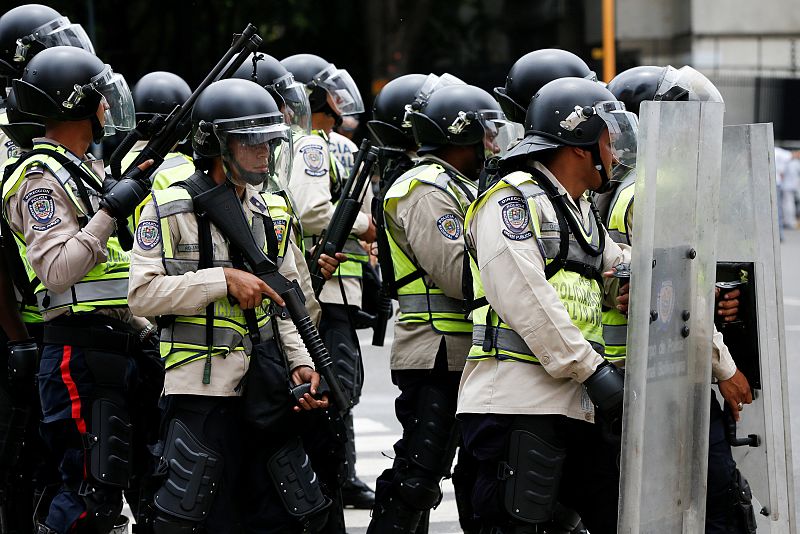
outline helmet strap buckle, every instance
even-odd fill
[[[454,120],[452,124],[447,128],[449,132],[455,134],[459,134],[476,118],[474,112],[469,112],[459,111],[457,116]]]
[[[579,125],[595,114],[595,110],[588,106],[584,107],[576,105],[572,113],[564,120],[559,123],[562,129],[569,131],[573,131]]]
[[[16,47],[15,54],[13,60],[16,62],[25,62],[30,46],[34,39],[33,35],[27,35],[16,40]]]
[[[194,136],[194,142],[198,145],[203,145],[210,134],[210,132],[213,128],[210,124],[204,121],[200,121],[200,122]]]
[[[72,93],[69,96],[62,104],[63,108],[72,109],[81,101],[85,95],[83,86],[76,84],[74,84]]]

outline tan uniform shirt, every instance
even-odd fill
[[[202,314],[209,303],[228,297],[227,286],[222,266],[204,269],[176,276],[167,275],[162,258],[162,243],[160,238],[156,245],[146,251],[136,239],[132,253],[129,293],[129,304],[135,313],[146,316]],[[166,394],[192,394],[212,396],[236,396],[240,394],[239,386],[249,366],[249,356],[243,351],[233,351],[224,358],[215,357],[212,364],[210,384],[202,384],[204,360],[199,360],[173,368],[166,373],[164,390]],[[272,319],[278,321],[280,340],[291,369],[304,365],[314,366],[291,320]],[[170,239],[176,249],[176,257],[180,258],[179,244],[188,249],[195,249],[199,242],[197,219],[193,213],[181,213],[170,216]],[[211,225],[215,260],[227,261],[229,256],[227,243],[215,226]],[[295,262],[294,249],[289,247],[278,271],[291,280],[298,279],[299,275]],[[151,201],[143,209],[140,221],[158,221],[154,205]],[[250,202],[243,202],[247,216],[259,209]],[[247,199],[259,193],[250,186],[244,195]]]
[[[423,279],[427,285],[435,285],[451,298],[462,299],[462,268],[464,251],[463,230],[465,212],[450,194],[432,185],[420,183],[406,196],[398,200],[394,208],[385,212],[387,223],[398,246],[428,274]],[[396,321],[394,325],[394,339],[391,356],[391,369],[430,369],[434,367],[436,355],[442,339],[446,339],[448,370],[461,371],[464,367],[466,357],[471,345],[471,335],[445,335],[435,332],[429,323],[408,323]],[[441,231],[437,222],[441,217],[449,214],[453,215],[459,226],[458,234],[454,239]],[[438,158],[426,157],[426,161],[431,160],[459,174],[453,167]],[[472,187],[472,195],[476,195],[477,189]]]
[[[500,201],[510,196],[523,196],[513,188],[506,188],[491,195],[482,209],[478,211],[467,230],[467,238],[473,240],[477,254],[477,261],[486,297],[500,317],[520,335],[534,354],[540,359],[541,365],[512,361],[499,361],[493,358],[482,361],[467,361],[462,377],[458,405],[458,413],[557,414],[588,421],[594,421],[594,409],[581,383],[590,376],[603,360],[593,349],[573,323],[553,287],[547,280],[544,273],[545,262],[534,237],[519,241],[507,238]],[[592,214],[589,203],[582,197],[576,203],[546,168],[537,163],[538,168],[557,186],[559,193],[566,196],[568,205],[587,228]],[[617,245],[606,235],[603,263],[604,269],[630,260],[630,247]],[[607,295],[615,295],[616,284],[607,282]]]
[[[330,191],[330,166],[331,162],[329,148],[325,140],[315,134],[297,138],[294,147],[294,155],[288,188],[295,203],[295,208],[306,235],[320,235],[327,227],[335,210]],[[361,305],[361,280],[352,278],[337,278],[326,283],[318,299],[322,302],[342,304],[342,286],[349,304]],[[362,211],[357,217],[353,227],[353,234],[360,235],[369,228],[369,202],[365,200]],[[340,174],[340,179],[346,179],[346,176]]]
[[[352,140],[332,130],[328,135],[329,143],[328,143],[330,152],[341,165],[345,178],[350,174],[354,165],[355,155],[359,148]]]
[[[735,374],[737,367],[729,350],[725,344],[721,333],[717,331],[716,326],[713,327],[712,348],[712,377],[720,381],[728,380]],[[626,215],[626,222],[631,242],[633,239],[633,205],[635,199],[631,201],[631,206]]]
[[[57,294],[67,291],[97,265],[107,260],[107,242],[115,228],[115,220],[104,211],[99,209],[99,198],[92,189],[88,189],[96,213],[82,229],[80,225],[74,204],[54,175],[44,168],[31,167],[27,172],[24,180],[17,192],[10,197],[5,207],[11,228],[23,234],[27,245],[27,258],[38,278],[49,291]],[[42,194],[52,199],[53,212],[49,223],[45,224],[35,218],[26,198],[35,190],[37,198]],[[132,324],[139,330],[149,325],[146,321],[132,316],[129,308],[101,308],[94,313],[104,314]],[[43,317],[46,322],[69,312],[68,308],[46,312]],[[102,160],[96,160],[91,163],[92,170],[100,177],[104,176]],[[78,195],[74,180],[70,179],[66,185],[72,189],[82,208],[86,211]],[[59,144],[51,140],[45,141],[52,144]]]

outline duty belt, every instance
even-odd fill
[[[129,354],[138,348],[138,338],[132,333],[112,330],[111,326],[94,323],[83,327],[77,325],[79,319],[86,319],[91,320],[88,316],[80,315],[70,320],[64,321],[59,319],[55,319],[56,325],[51,322],[45,323],[43,331],[43,344],[64,345],[107,351],[120,354]]]
[[[398,298],[400,312],[405,314],[422,313],[459,313],[463,314],[463,303],[461,300],[452,298],[445,295],[437,294],[431,294],[429,295],[399,295]]]

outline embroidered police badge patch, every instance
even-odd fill
[[[28,203],[28,212],[37,224],[32,224],[32,229],[38,231],[45,231],[61,223],[61,219],[55,216],[55,202],[52,196],[52,189],[38,188],[27,193],[22,199]]]
[[[300,149],[306,167],[305,169],[305,173],[311,176],[317,177],[325,175],[327,171],[325,167],[324,153],[322,147],[318,145],[309,145]]]
[[[286,230],[286,221],[280,220],[273,220],[273,225],[275,233],[277,239],[279,244],[283,242],[283,240]]]
[[[444,237],[451,240],[457,240],[462,234],[462,229],[460,221],[452,214],[446,214],[437,219],[437,227]]]
[[[137,242],[142,250],[152,250],[160,241],[160,230],[157,222],[148,220],[141,222],[137,228],[136,235]]]
[[[529,219],[527,207],[523,198],[518,196],[510,196],[499,201],[499,204],[502,208],[502,219],[506,228],[502,230],[503,235],[510,239],[517,241],[526,240],[532,236],[532,232],[528,229]]]

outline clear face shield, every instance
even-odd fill
[[[285,106],[283,111],[286,123],[289,124],[294,133],[307,135],[311,133],[311,112],[309,100],[303,84],[295,81],[292,74],[288,74],[274,81],[274,88],[281,96],[285,102]]]
[[[481,110],[479,113],[484,131],[484,154],[487,159],[494,156],[502,156],[522,138],[524,134],[524,128],[520,124],[507,120],[503,112],[495,110]]]
[[[724,103],[722,96],[712,82],[705,76],[690,66],[685,66],[679,69],[668,65],[656,92],[655,101],[695,101]]]
[[[610,148],[613,157],[611,177],[612,180],[621,179],[625,174],[636,166],[638,126],[638,119],[636,115],[625,110],[624,104],[617,101],[607,101],[598,103],[594,107],[595,112],[605,123],[609,133]]]
[[[412,112],[418,111],[422,110],[430,98],[432,94],[443,87],[454,85],[467,85],[462,80],[446,72],[440,76],[432,73],[430,73],[423,84],[417,92],[415,96],[414,102],[406,105],[404,118],[401,124],[403,128],[412,128],[410,116]]]
[[[243,187],[250,185],[262,191],[277,191],[285,188],[291,168],[292,150],[292,139],[290,128],[283,122],[282,117],[268,117],[252,120],[241,120],[239,126],[228,121],[214,125],[214,130],[222,149],[222,158],[227,178],[236,186]]]
[[[364,109],[363,101],[359,91],[354,81],[348,72],[343,69],[338,69],[331,64],[314,77],[314,82],[318,86],[326,90],[330,98],[330,102],[335,111],[341,116],[363,113]]]
[[[34,41],[38,41],[45,49],[57,46],[71,46],[84,49],[94,55],[95,51],[90,39],[80,24],[72,24],[67,17],[60,17],[37,28],[30,34],[17,40],[17,45],[14,60],[18,62],[23,62],[27,60],[30,46]]]

